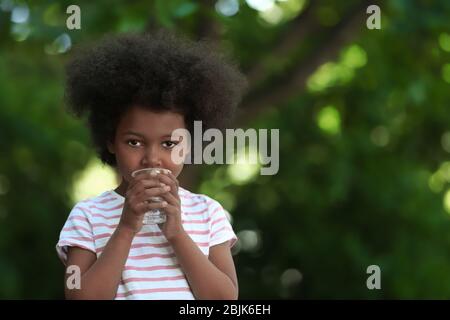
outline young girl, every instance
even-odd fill
[[[221,205],[207,195],[195,194],[179,186],[177,178],[184,166],[172,162],[171,151],[180,141],[171,140],[171,133],[178,128],[192,130],[194,120],[201,120],[204,127],[224,127],[224,120],[232,114],[241,97],[245,80],[233,65],[211,51],[205,44],[185,41],[164,33],[151,36],[130,34],[109,38],[93,48],[85,50],[76,56],[68,66],[66,94],[69,109],[77,118],[87,116],[87,122],[96,151],[103,162],[115,168],[122,178],[121,184],[115,189],[77,203],[72,210],[62,230],[56,247],[59,256],[66,266],[74,266],[81,271],[80,289],[65,285],[65,294],[67,299],[238,299],[237,277],[230,249],[237,239]],[[143,215],[151,209],[163,209],[168,220],[160,225],[143,224]],[[155,176],[143,174],[132,177],[131,172],[145,168],[168,168],[171,173],[161,173]],[[163,202],[146,201],[156,196],[161,197]],[[68,272],[65,280],[72,274]]]

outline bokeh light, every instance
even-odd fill
[[[215,5],[215,7],[216,11],[225,16],[233,16],[238,13],[239,9],[239,4],[238,0],[218,0]]]
[[[328,105],[320,110],[317,116],[317,124],[321,130],[329,134],[334,135],[340,133],[341,127],[341,119],[339,111],[332,105]]]
[[[238,150],[235,159],[235,163],[228,165],[228,175],[231,182],[238,185],[242,185],[248,183],[258,176],[261,165],[258,161],[259,157],[258,151],[251,148],[243,148],[245,149]],[[252,161],[256,159],[257,161]]]
[[[115,171],[110,168],[110,167],[103,165],[96,157],[89,162],[84,171],[82,171],[79,175],[75,177],[72,194],[71,193],[73,203],[98,195],[107,190],[111,190],[117,187],[118,185],[117,177]]]
[[[388,129],[384,126],[378,126],[372,130],[370,135],[372,142],[376,145],[380,147],[384,147],[389,144],[390,135]]]
[[[446,33],[441,33],[439,36],[439,44],[443,51],[450,52],[450,34]]]

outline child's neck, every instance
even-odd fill
[[[125,197],[126,191],[128,187],[128,183],[123,179],[121,183],[114,191],[123,197]]]

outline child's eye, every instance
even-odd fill
[[[129,145],[133,147],[137,147],[140,145],[138,145],[140,142],[136,140],[129,140],[127,141],[128,145]]]
[[[172,141],[165,141],[162,143],[164,147],[171,149],[172,148],[178,144],[178,142]]]

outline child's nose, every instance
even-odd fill
[[[142,160],[142,164],[146,167],[161,167],[162,165],[160,154],[156,147],[150,147],[148,148],[147,148]]]

